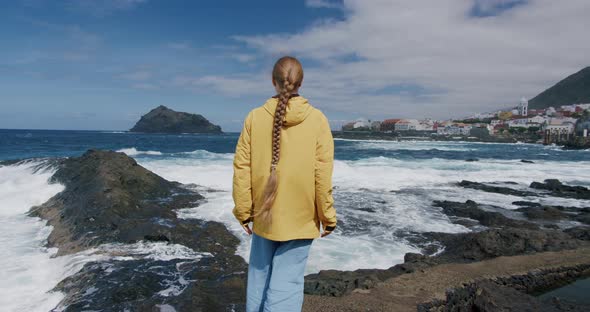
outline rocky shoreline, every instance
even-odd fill
[[[108,151],[89,150],[83,156],[62,160],[51,181],[63,184],[66,188],[42,205],[31,208],[29,215],[46,219],[48,224],[54,226],[46,245],[58,248],[57,256],[87,251],[97,254],[104,254],[107,260],[86,263],[80,271],[60,282],[54,290],[65,292],[66,296],[59,306],[66,311],[78,311],[88,309],[121,311],[125,310],[158,311],[167,306],[179,311],[221,311],[231,309],[243,310],[245,298],[245,282],[246,262],[235,253],[239,240],[220,223],[178,218],[174,209],[197,206],[204,197],[178,183],[168,181],[142,167],[125,154]],[[144,244],[156,248],[182,245],[189,249],[186,257],[163,259],[155,258],[136,249]]]
[[[463,141],[474,142],[497,143],[516,143],[520,141],[513,138],[496,137],[488,136],[484,138],[460,135],[452,136],[424,135],[424,134],[411,135],[403,136],[398,133],[392,133],[369,131],[332,131],[334,138],[360,140],[377,140],[400,141],[411,141],[415,140],[428,141]],[[527,143],[536,143],[536,140],[525,141]]]
[[[424,240],[437,242],[444,246],[442,250],[432,251],[433,255],[406,254],[403,264],[399,264],[384,270],[380,269],[369,269],[350,271],[326,270],[306,277],[305,293],[315,296],[345,297],[356,292],[370,292],[374,288],[393,279],[440,265],[479,262],[500,257],[513,256],[589,248],[590,229],[588,219],[589,208],[546,206],[531,202],[517,202],[513,203],[522,207],[514,212],[468,200],[464,203],[448,201],[437,201],[432,204],[440,208],[453,222],[472,228],[473,232],[456,234],[436,233],[422,233]],[[533,182],[530,186],[531,190],[520,190],[500,185],[511,185],[505,182],[481,183],[462,181],[457,185],[483,191],[511,195],[536,197],[548,195],[567,198],[586,199],[590,192],[586,187],[564,185],[556,180],[547,180],[543,182]],[[584,270],[578,274],[564,274],[561,278],[555,277],[545,284],[546,289],[571,282],[573,277],[587,276],[590,271],[590,259],[583,264]],[[431,311],[425,308],[430,307],[434,311],[462,311],[458,307],[440,303],[422,306],[422,311]],[[473,284],[460,293],[465,296],[474,292],[478,293],[481,287],[491,288],[490,284]],[[554,223],[561,220],[568,220],[581,224],[562,229]],[[471,311],[468,307],[476,299],[461,298],[465,303],[465,311]],[[457,299],[451,295],[447,300],[459,306]],[[550,273],[546,274],[542,272],[538,275],[547,279]],[[521,302],[515,302],[515,309]],[[569,272],[569,268],[561,268]]]
[[[524,311],[588,311],[590,306],[572,303],[562,299],[545,300],[537,299],[534,295],[574,281],[579,278],[590,276],[590,263],[571,266],[566,266],[536,270],[525,274],[496,277],[488,279],[480,279],[448,290],[444,300],[436,299],[430,302],[419,304],[417,308],[418,312],[453,311],[461,310],[474,311],[503,311],[507,310]]]
[[[534,291],[544,291],[570,283],[576,279],[588,277],[590,273],[590,248],[579,248],[555,252],[545,252],[506,257],[498,257],[486,260],[467,263],[450,263],[431,266],[394,277],[378,283],[372,289],[357,289],[345,296],[338,297],[311,295],[306,295],[303,311],[307,312],[358,311],[486,311],[490,312],[513,311],[587,311],[585,305],[571,303],[558,297],[548,300],[540,300],[534,296]],[[536,309],[541,303],[547,310]]]
[[[65,189],[40,206],[31,208],[29,215],[45,219],[53,228],[46,245],[58,248],[57,256],[84,253],[102,256],[101,260],[87,262],[80,271],[61,281],[54,290],[65,293],[65,297],[58,307],[65,311],[94,310],[169,311],[244,311],[247,263],[235,253],[239,241],[222,223],[177,217],[175,209],[198,206],[205,199],[190,186],[168,181],[140,166],[136,161],[122,153],[107,151],[89,150],[83,156],[50,161],[57,169],[51,182],[64,184]],[[349,300],[360,293],[377,306],[393,298],[373,298],[381,293],[384,284],[448,266],[469,266],[504,258],[535,257],[537,265],[517,274],[487,272],[486,281],[468,280],[465,284],[457,283],[449,276],[449,287],[457,289],[448,296],[426,297],[414,303],[414,312],[418,306],[425,311],[444,311],[488,300],[477,295],[497,286],[500,277],[514,280],[501,280],[503,289],[497,293],[506,294],[506,299],[519,293],[530,293],[530,287],[543,281],[545,290],[588,274],[589,256],[575,263],[564,263],[537,274],[534,279],[520,277],[542,267],[552,258],[543,255],[558,252],[579,257],[578,251],[590,250],[590,208],[540,205],[533,198],[549,196],[583,200],[590,198],[590,191],[586,187],[565,185],[555,179],[532,183],[528,189],[516,188],[509,182],[458,182],[458,186],[488,192],[526,197],[527,201],[514,202],[520,208],[513,211],[474,202],[435,201],[432,205],[448,216],[452,222],[471,228],[472,232],[456,234],[436,233],[416,233],[412,238],[415,244],[423,247],[424,254],[407,253],[403,262],[388,269],[365,269],[352,271],[324,270],[305,277],[306,311],[315,311],[325,303]],[[168,249],[181,250],[183,254],[155,257],[145,250],[163,249],[165,254]],[[476,277],[485,270],[473,271],[472,277]],[[309,309],[309,300],[316,303]]]

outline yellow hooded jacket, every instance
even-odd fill
[[[277,98],[270,98],[265,104],[250,111],[245,120],[236,148],[234,162],[233,189],[232,193],[235,205],[233,213],[241,224],[253,221],[253,232],[269,240],[284,241],[295,239],[318,238],[321,221],[324,228],[331,229],[336,226],[336,212],[333,206],[332,187],[332,179],[334,144],[328,120],[321,111],[311,106],[303,96],[295,96],[290,99],[286,109],[284,126],[281,132],[279,161],[277,166],[278,186],[276,198],[271,208],[272,218],[269,223],[252,217],[262,205],[264,190],[270,174],[273,119],[278,102]]]

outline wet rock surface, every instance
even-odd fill
[[[59,249],[58,255],[94,251],[107,259],[89,262],[77,273],[65,279],[56,286],[56,290],[62,291],[67,295],[60,305],[65,311],[98,310],[121,311],[125,310],[156,311],[164,304],[179,311],[209,311],[244,310],[246,262],[235,254],[239,240],[220,223],[191,219],[179,219],[174,209],[197,206],[204,197],[176,182],[170,182],[142,167],[125,154],[108,151],[90,150],[80,157],[62,160],[51,180],[65,185],[65,189],[42,205],[32,208],[28,214],[46,219],[53,229],[48,239],[48,245]],[[172,245],[187,248],[193,253],[179,257],[165,255],[161,257],[153,256],[148,252],[138,255],[125,248],[131,244],[148,244],[159,243],[155,248],[166,248]],[[102,246],[114,246],[105,251]]]
[[[492,312],[499,311],[544,311],[548,312],[567,311],[588,311],[590,307],[570,302],[560,298],[553,298],[545,300],[534,297],[533,294],[539,293],[573,282],[578,278],[588,276],[590,272],[590,264],[571,267],[564,267],[535,271],[522,275],[515,275],[490,279],[482,279],[447,291],[445,300],[436,300],[418,305],[417,310],[421,312],[450,311],[488,311]]]
[[[463,180],[456,185],[466,188],[470,188],[487,192],[496,193],[507,195],[511,195],[524,197],[533,196],[537,196],[538,194],[534,192],[528,191],[517,190],[512,188],[500,186],[492,185],[488,183],[482,183]]]
[[[449,201],[435,201],[433,205],[442,208],[444,213],[449,216],[473,219],[477,221],[482,225],[489,227],[517,227],[522,228],[537,229],[538,226],[530,222],[522,220],[517,220],[509,218],[498,212],[492,211],[488,211],[481,209],[477,203],[471,200],[467,200],[465,203]]]
[[[304,292],[307,294],[339,297],[347,294],[357,289],[369,289],[375,287],[378,283],[393,277],[425,268],[435,264],[436,262],[424,256],[420,260],[408,259],[405,263],[396,265],[387,269],[361,269],[353,271],[323,270],[318,273],[305,276]]]
[[[590,234],[590,227],[583,226],[570,228],[563,230],[553,222],[564,220],[575,221],[584,223],[589,209],[572,207],[548,206],[526,201],[513,202],[523,208],[503,213],[497,212],[504,209],[497,207],[484,208],[476,202],[469,200],[465,202],[441,201],[434,201],[433,206],[442,208],[442,212],[451,218],[451,221],[478,230],[474,232],[454,234],[442,233],[423,233],[416,236],[414,245],[435,240],[444,248],[433,256],[407,254],[405,262],[384,270],[377,269],[369,270],[345,271],[329,270],[306,276],[305,293],[316,295],[341,296],[357,289],[369,289],[390,278],[406,273],[414,272],[430,266],[447,263],[466,263],[480,261],[502,256],[510,256],[580,248],[589,246]],[[539,197],[545,194],[531,191],[518,190],[492,183],[483,183],[463,181],[458,184],[463,187],[502,194],[529,197]],[[561,192],[576,190],[578,195],[583,188],[575,187],[562,187]],[[517,184],[509,181],[501,183],[504,185]],[[537,223],[541,221],[549,223]]]
[[[531,188],[536,189],[548,191],[551,196],[560,197],[580,199],[590,199],[590,189],[582,186],[572,186],[566,185],[556,179],[546,179],[543,183],[539,182],[532,182],[530,186]]]
[[[440,241],[445,247],[444,251],[440,254],[434,257],[439,263],[462,262],[470,262],[483,260],[501,256],[509,256],[547,251],[554,251],[579,248],[587,245],[586,242],[576,239],[568,234],[558,230],[535,230],[515,228],[504,228],[502,229],[490,229],[479,232],[464,233],[458,234],[436,233],[426,233],[433,239]]]
[[[531,220],[555,221],[564,220],[574,221],[586,224],[590,224],[590,207],[579,208],[579,207],[552,206],[546,205],[542,205],[538,203],[526,202],[521,201],[512,203],[522,207],[515,210],[521,212],[522,212],[524,216]]]

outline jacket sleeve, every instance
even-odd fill
[[[251,145],[251,125],[252,113],[251,111],[245,119],[243,127],[236,146],[233,164],[234,171],[233,176],[233,182],[232,195],[234,202],[233,214],[239,222],[243,224],[249,222],[251,217],[253,203],[251,189],[252,191],[251,172],[251,155],[250,151]]]
[[[319,130],[318,139],[316,145],[315,178],[316,209],[321,222],[325,230],[333,230],[337,224],[336,211],[333,205],[334,201],[332,194],[332,180],[334,153],[334,143],[329,123],[326,117],[322,113],[322,121]]]

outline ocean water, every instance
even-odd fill
[[[532,182],[554,177],[565,183],[590,186],[590,151],[563,151],[559,147],[524,144],[501,144],[462,142],[415,142],[365,141],[337,139],[335,143],[334,194],[340,225],[331,236],[314,241],[307,268],[308,273],[326,269],[354,270],[360,268],[387,268],[403,261],[403,255],[408,252],[420,252],[423,247],[414,238],[421,233],[432,231],[452,233],[469,232],[468,228],[451,222],[438,208],[432,206],[433,200],[474,201],[511,210],[519,208],[511,203],[520,200],[576,207],[590,207],[590,201],[548,197],[523,198],[460,188],[454,184],[462,180],[485,182],[517,182],[509,187],[525,189]],[[103,246],[74,255],[55,257],[55,250],[42,247],[51,230],[42,220],[25,216],[30,207],[42,203],[63,189],[61,185],[47,183],[53,169],[41,166],[47,158],[77,156],[91,148],[116,150],[135,158],[141,165],[168,179],[194,185],[206,198],[206,202],[198,207],[188,207],[177,212],[181,218],[197,218],[222,222],[242,241],[238,253],[246,259],[249,252],[249,238],[233,218],[231,193],[233,153],[238,134],[210,135],[179,134],[173,135],[96,131],[0,130],[0,160],[30,159],[26,163],[0,165],[0,247],[0,308],[9,311],[48,311],[63,297],[60,293],[49,292],[60,280],[80,269],[84,263],[112,258],[111,252],[117,248],[141,257],[188,258],[207,256],[205,252],[188,250],[182,246],[163,243]],[[533,164],[523,163],[520,159],[533,160]],[[563,226],[575,226],[574,221]],[[474,158],[480,161],[466,162]]]

